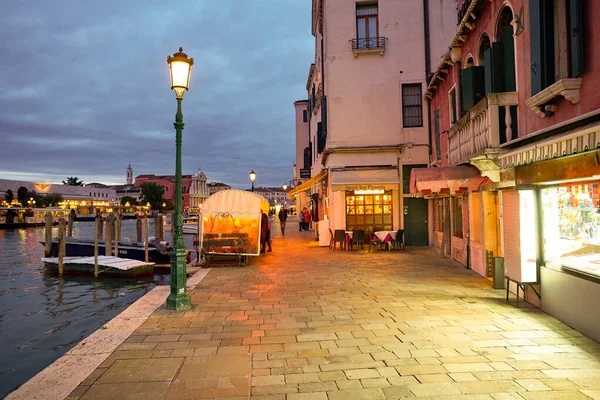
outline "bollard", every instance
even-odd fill
[[[113,214],[109,214],[106,219],[105,248],[105,255],[108,256],[112,256],[112,242],[113,238],[114,220],[114,216]]]
[[[142,221],[140,217],[138,215],[136,223],[136,235],[137,243],[141,243],[142,241]]]
[[[94,275],[97,280],[98,276],[98,261],[99,251],[98,247],[99,237],[101,237],[101,233],[102,221],[100,214],[95,217],[95,223],[94,246]]]
[[[67,236],[68,237],[72,237],[73,235],[74,214],[72,211],[68,216]]]
[[[63,264],[65,253],[66,247],[65,243],[66,227],[66,222],[64,218],[59,218],[58,235],[58,263],[59,275],[62,276],[63,272]]]
[[[45,252],[45,257],[51,257],[52,241],[52,216],[51,212],[47,211],[45,215],[45,247],[44,254]]]
[[[116,217],[115,232],[115,247],[114,254],[117,258],[119,255],[118,250],[119,242],[121,234],[122,221],[121,219],[122,217],[120,213],[117,213]]]

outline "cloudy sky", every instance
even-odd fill
[[[69,176],[76,176],[86,182],[124,183],[126,166],[131,163],[135,174],[174,174],[175,162],[174,120],[176,105],[174,93],[170,91],[167,55],[176,52],[180,46],[195,60],[189,92],[184,96],[183,173],[188,175],[200,166],[210,180],[224,182],[238,189],[249,186],[248,172],[253,168],[257,174],[256,186],[278,186],[291,179],[294,159],[294,101],[306,97],[305,84],[310,64],[314,57],[314,40],[310,32],[311,4],[310,0],[127,0],[79,1],[54,0],[50,1],[3,1],[0,19],[0,179],[59,182]]]

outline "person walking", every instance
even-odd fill
[[[269,230],[269,223],[267,214],[264,213],[262,209],[260,211],[261,220],[260,225],[261,232],[260,235],[260,243],[261,247],[260,252],[263,253],[265,252],[266,243],[269,238],[267,237]]]
[[[308,231],[310,227],[310,213],[305,206],[303,210],[304,218],[304,227],[306,231]]]
[[[303,231],[304,225],[304,217],[303,210],[298,210],[297,213],[298,220],[299,226],[299,231]]]
[[[281,208],[283,209],[280,209],[278,216],[280,222],[280,226],[282,235],[283,237],[285,235],[285,231],[287,216],[287,211],[285,208]]]

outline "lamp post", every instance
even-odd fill
[[[288,187],[288,186],[285,182],[282,187],[284,191],[286,191]]]
[[[180,46],[179,51],[172,56],[167,56],[167,61],[170,67],[171,89],[175,91],[177,103],[177,109],[174,126],[176,131],[176,166],[174,236],[174,244],[170,256],[171,272],[170,294],[166,301],[166,308],[172,310],[187,310],[191,308],[190,298],[186,289],[186,275],[185,252],[182,227],[182,216],[181,212],[182,204],[182,178],[181,157],[182,131],[184,127],[181,105],[184,93],[188,90],[192,65],[195,62],[185,54]]]
[[[254,192],[254,183],[256,178],[256,174],[252,169],[249,174],[250,179],[252,183],[252,192]]]

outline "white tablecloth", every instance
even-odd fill
[[[374,232],[374,234],[378,239],[384,243],[387,243],[391,241],[396,239],[397,231],[376,231],[378,232]]]

